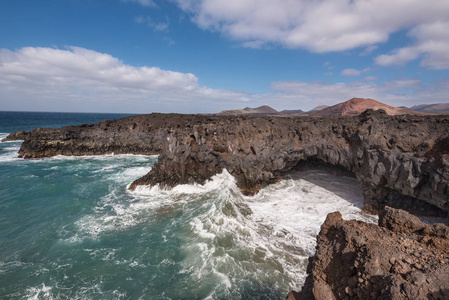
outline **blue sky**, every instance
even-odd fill
[[[208,113],[231,109],[269,105],[277,110],[290,109],[309,110],[318,105],[331,105],[356,97],[372,98],[391,105],[408,107],[419,104],[449,102],[449,1],[392,0],[184,0],[5,0],[0,3],[0,110],[106,112],[147,113],[151,112]]]

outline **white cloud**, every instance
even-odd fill
[[[375,44],[386,42],[390,34],[400,30],[423,26],[440,19],[447,19],[449,15],[449,1],[433,0],[428,1],[416,0],[401,1],[381,0],[358,0],[346,1],[324,0],[320,1],[298,0],[253,0],[249,1],[235,0],[171,0],[177,3],[180,8],[192,14],[192,19],[200,28],[209,30],[222,32],[233,40],[240,41],[244,45],[252,47],[261,47],[265,44],[277,44],[289,48],[303,48],[313,52],[343,51],[360,47],[366,47],[365,54],[375,50]]]
[[[375,58],[376,65],[377,64],[382,66],[403,65],[410,61],[418,58],[420,54],[420,50],[415,47],[405,47],[398,49],[394,50],[391,54],[385,55],[381,55]]]
[[[344,69],[341,73],[341,75],[346,76],[359,76],[361,73],[361,71],[356,69]]]
[[[361,75],[361,74],[369,71],[370,69],[371,68],[366,68],[362,70],[354,69],[352,68],[348,68],[350,69],[346,69],[342,70],[341,75],[344,76],[357,76]]]
[[[405,106],[409,107],[419,104],[448,102],[449,86],[449,79],[436,81],[429,85],[424,85],[421,80],[413,79],[400,79],[398,80],[380,82],[364,81],[356,81],[349,83],[327,83],[319,81],[306,82],[294,81],[275,82],[271,84],[271,88],[276,94],[276,101],[283,104],[282,109],[295,109],[300,108],[304,110],[309,110],[318,105],[333,105],[345,101],[354,97],[371,98],[393,106]]]
[[[223,107],[234,102],[245,100],[246,94],[238,92],[215,90],[199,86],[197,77],[192,74],[163,70],[156,67],[136,67],[128,65],[111,55],[77,47],[69,47],[65,50],[49,48],[36,48],[28,47],[13,51],[0,49],[0,96],[2,109],[68,111],[118,111],[143,112],[148,110],[155,111],[172,111],[197,112],[208,107],[200,105],[202,101],[212,103],[217,100],[223,100]]]
[[[378,56],[375,60],[376,64],[383,66],[402,65],[412,60],[422,57],[421,66],[430,69],[449,69],[449,22],[443,22],[437,21],[435,22],[418,25],[409,32],[409,36],[416,42],[413,45],[393,50],[390,54]]]
[[[169,71],[154,67],[136,67],[128,65],[111,55],[77,47],[70,47],[63,49],[27,47],[13,51],[0,48],[0,107],[5,110],[77,111],[129,112],[144,113],[156,111],[163,112],[197,113],[202,112],[218,112],[225,109],[234,109],[248,106],[255,107],[266,104],[278,109],[299,109],[307,110],[321,104],[332,105],[356,97],[372,98],[396,106],[411,106],[416,104],[446,102],[449,91],[449,80],[441,80],[425,86],[420,80],[407,78],[391,81],[375,81],[361,80],[348,83],[324,83],[319,81],[303,82],[295,81],[273,82],[270,87],[272,93],[262,94],[251,94],[240,91],[212,89],[199,84],[199,80],[194,74]]]

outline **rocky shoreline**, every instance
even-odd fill
[[[390,116],[380,111],[369,110],[357,117],[321,117],[230,116],[161,114],[139,115],[116,120],[57,129],[39,128],[29,132],[18,132],[10,135],[6,139],[24,139],[19,153],[20,157],[29,158],[47,157],[57,155],[88,155],[116,153],[147,154],[159,154],[159,160],[148,174],[132,183],[130,188],[134,189],[140,185],[159,185],[169,188],[179,184],[204,182],[225,169],[236,178],[239,187],[244,194],[253,194],[268,184],[280,180],[285,173],[306,164],[317,164],[341,168],[357,177],[360,182],[366,211],[376,213],[386,205],[415,213],[439,216],[445,216],[449,210],[449,116],[414,116],[410,115]]]
[[[88,155],[118,153],[139,154],[159,154],[158,160],[149,173],[131,184],[130,190],[142,185],[159,185],[167,188],[186,183],[203,183],[224,169],[234,176],[241,191],[246,194],[253,194],[268,184],[279,180],[290,171],[319,166],[340,171],[356,177],[360,182],[366,212],[380,213],[380,226],[353,221],[343,221],[338,214],[329,215],[317,239],[317,254],[310,261],[308,271],[309,276],[301,293],[292,293],[288,296],[300,299],[358,299],[362,297],[369,299],[401,299],[414,296],[418,299],[446,299],[449,290],[443,281],[448,282],[448,228],[443,225],[428,226],[404,212],[389,207],[401,209],[415,214],[446,217],[449,210],[449,116],[414,116],[410,115],[390,116],[382,111],[368,110],[356,117],[322,117],[234,116],[159,114],[133,116],[117,120],[56,129],[40,128],[27,132],[20,131],[9,135],[5,140],[24,140],[18,154],[24,158],[38,158],[59,155]]]
[[[301,292],[290,292],[286,299],[291,300],[315,299],[320,300],[345,299],[449,299],[449,227],[442,224],[428,225],[422,222],[416,217],[404,211],[386,207],[379,215],[379,225],[369,224],[359,221],[344,221],[339,212],[329,214],[326,219],[317,238],[316,254],[310,258],[307,270],[308,276]]]

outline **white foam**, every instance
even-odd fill
[[[171,199],[161,196],[151,198],[127,191],[124,193],[121,187],[116,187],[111,190],[109,194],[101,198],[93,210],[93,214],[86,215],[74,223],[78,228],[75,235],[67,239],[68,242],[77,242],[81,241],[85,238],[97,238],[102,234],[106,232],[122,231],[147,221],[151,219],[158,209],[165,206],[170,206],[174,203]]]
[[[6,133],[0,132],[0,143],[3,143],[1,140],[5,138],[10,134],[8,133]]]
[[[17,143],[17,141],[12,141],[7,143],[11,143],[7,145],[9,146],[2,146],[5,153],[1,154],[0,157],[0,163],[3,162],[11,162],[20,160],[22,159],[18,158],[18,152],[20,148],[20,143]]]
[[[84,251],[88,252],[90,256],[96,259],[100,259],[104,261],[109,261],[114,259],[117,251],[117,249],[109,248],[101,248],[99,249],[84,249]]]
[[[324,172],[316,171],[305,172],[269,186],[253,197],[246,197],[241,194],[234,179],[227,171],[223,171],[204,184],[180,185],[170,190],[164,190],[157,187],[138,186],[135,191],[124,193],[114,189],[99,201],[92,215],[86,215],[76,222],[78,229],[75,235],[68,240],[72,242],[87,238],[96,238],[105,232],[121,231],[158,217],[159,211],[182,209],[182,222],[188,226],[180,237],[185,258],[181,263],[181,273],[189,273],[192,282],[200,282],[204,278],[210,278],[218,284],[215,288],[232,294],[232,290],[242,281],[249,280],[278,289],[284,294],[290,289],[296,289],[304,283],[308,256],[314,253],[317,233],[327,214],[339,210],[345,219],[355,218],[373,222],[377,218],[361,213],[362,199],[357,180],[345,177],[336,177]],[[138,168],[120,172],[133,176],[144,173],[144,169]],[[174,224],[180,220],[173,220]]]
[[[48,287],[43,283],[41,286],[31,287],[26,290],[26,294],[24,298],[28,299],[29,300],[49,299],[54,299],[52,295],[51,294],[52,287]]]
[[[147,167],[145,166],[143,167],[135,167],[127,168],[124,170],[119,172],[115,172],[110,176],[108,178],[121,183],[125,184],[131,182],[136,179],[141,177],[148,173],[151,169],[151,167]],[[105,168],[97,172],[103,173],[106,169],[107,168]],[[108,169],[113,170],[118,166],[113,166]]]
[[[271,226],[273,233],[288,232],[285,237],[297,236],[301,235],[303,239],[294,241],[299,246],[306,251],[308,255],[313,255],[315,246],[315,238],[328,213],[339,210],[345,219],[358,219],[370,222],[376,222],[376,217],[362,213],[361,209],[363,200],[357,179],[345,177],[336,177],[325,172],[315,171],[302,172],[301,178],[288,179],[268,187],[254,197],[244,197],[254,214],[254,221]],[[321,181],[322,186],[317,186],[313,181]]]
[[[184,187],[175,192],[197,192],[204,191],[221,200],[213,199],[208,203],[209,209],[200,215],[193,218],[189,223],[193,232],[197,237],[188,242],[185,248],[187,255],[183,269],[190,270],[192,265],[196,266],[192,275],[199,279],[203,276],[217,276],[226,290],[233,281],[227,277],[232,273],[237,278],[251,277],[257,281],[268,283],[274,286],[282,285],[285,290],[297,288],[302,285],[305,279],[305,270],[308,256],[314,253],[317,233],[327,214],[339,209],[346,219],[356,218],[368,221],[376,221],[375,217],[361,213],[362,198],[357,180],[345,177],[336,177],[324,172],[312,171],[303,173],[301,178],[290,178],[268,187],[253,197],[242,196],[235,184],[234,178],[225,171],[203,186],[191,186],[188,190]],[[322,186],[312,183],[317,181],[322,182]],[[253,214],[248,214],[248,206]]]
[[[192,184],[182,184],[178,185],[171,189],[163,189],[158,185],[150,186],[142,185],[136,186],[135,190],[130,192],[136,195],[143,196],[156,196],[161,195],[178,198],[183,195],[197,195],[204,194],[210,192],[219,188],[227,188],[230,182],[235,182],[235,178],[226,171],[228,170],[223,170],[223,172],[219,174],[212,176],[210,180],[207,180],[205,184],[200,184],[196,183]]]
[[[28,264],[20,261],[16,261],[6,262],[0,261],[0,274],[2,273],[6,273],[16,268],[20,268],[27,265]]]
[[[55,160],[106,160],[125,159],[129,158],[133,159],[137,161],[143,161],[143,162],[148,160],[148,158],[152,158],[154,159],[158,157],[158,155],[152,155],[130,154],[101,154],[99,155],[84,155],[80,156],[72,155],[56,155],[48,158],[46,159]]]

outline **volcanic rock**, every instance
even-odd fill
[[[10,134],[6,137],[1,140],[2,142],[11,141],[21,140],[25,140],[26,135],[27,137],[28,132],[22,131],[17,131]]]
[[[442,224],[428,225],[404,211],[385,207],[379,217],[379,226],[358,221],[344,221],[339,212],[329,214],[326,219],[317,238],[316,254],[310,258],[307,270],[308,276],[301,293],[292,292],[288,295],[289,299],[315,299],[319,300],[338,299],[449,299],[449,228]]]
[[[134,189],[140,185],[158,185],[169,188],[178,184],[203,183],[224,169],[236,178],[239,187],[245,194],[253,194],[266,185],[282,179],[284,174],[305,164],[338,167],[357,177],[360,181],[366,210],[375,213],[387,205],[420,214],[446,216],[448,209],[449,187],[449,116],[389,116],[383,111],[369,110],[356,117],[322,117],[232,116],[162,114],[142,115],[98,123],[64,127],[60,129],[36,129],[24,135],[24,141],[18,154],[25,158],[47,157],[60,154],[69,155],[104,154],[109,153],[160,154],[157,162],[148,174],[132,183],[129,188]]]

